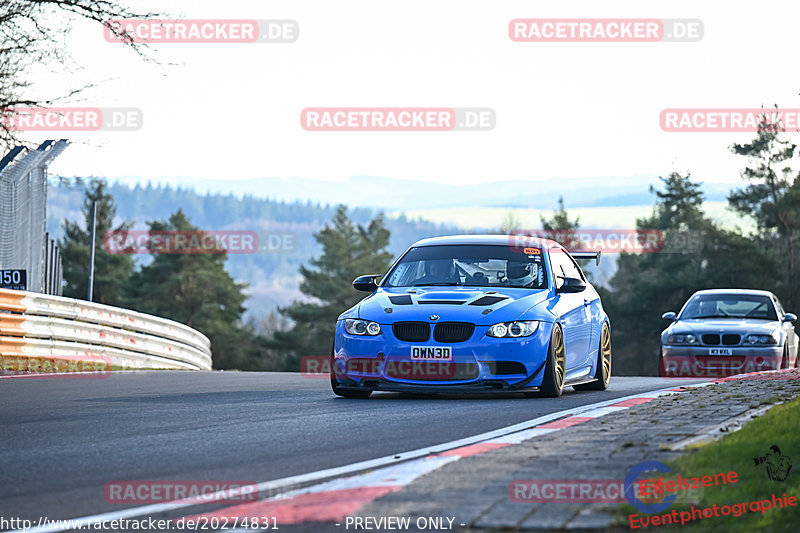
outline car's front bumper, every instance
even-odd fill
[[[427,394],[492,394],[516,392],[534,392],[539,390],[539,386],[521,385],[510,385],[504,380],[488,380],[471,383],[461,383],[453,384],[433,383],[417,384],[384,380],[372,380],[366,379],[357,381],[347,380],[340,382],[338,388],[349,390],[362,390]]]
[[[719,347],[701,346],[678,346],[662,345],[659,372],[662,377],[725,377],[738,374],[760,371],[779,369],[782,361],[783,351],[782,346],[766,346],[762,347],[750,346],[723,346]],[[711,350],[717,348],[730,349],[730,355],[710,355]]]
[[[394,337],[390,326],[382,326],[382,334],[372,337],[345,334],[340,321],[337,325],[334,347],[333,371],[338,378],[341,388],[357,390],[371,390],[428,393],[469,393],[515,391],[536,391],[542,382],[552,324],[540,323],[536,332],[531,337],[498,339],[485,336],[488,326],[477,326],[469,341],[453,343],[439,343],[432,340],[423,343],[403,342]],[[411,346],[452,347],[452,361],[411,361]]]

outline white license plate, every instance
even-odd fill
[[[448,360],[452,360],[452,348],[448,346],[439,347],[429,346],[413,346],[411,349],[411,360],[434,360],[439,361]]]
[[[728,348],[710,348],[709,351],[709,355],[732,355],[732,349]]]

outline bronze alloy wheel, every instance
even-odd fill
[[[552,351],[554,359],[554,371],[555,385],[557,389],[563,389],[565,377],[565,351],[563,339],[563,333],[561,328],[555,328],[552,341]]]
[[[601,337],[602,368],[602,380],[606,388],[609,384],[611,373],[611,341],[609,328],[605,325],[602,330]]]
[[[530,397],[558,397],[562,395],[565,378],[565,351],[563,333],[558,324],[554,324],[544,368],[544,374],[542,380],[542,384],[537,391],[524,392],[525,396]]]
[[[580,391],[593,390],[606,390],[609,386],[611,374],[612,358],[610,329],[607,322],[602,327],[598,350],[598,354],[596,371],[594,375],[594,381],[587,383],[576,385],[573,388]]]

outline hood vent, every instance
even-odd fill
[[[463,305],[468,303],[468,300],[447,299],[439,298],[427,298],[421,297],[417,299],[416,304],[423,305],[429,304],[434,305]],[[478,306],[490,306],[508,299],[510,299],[506,296],[487,295],[487,294],[469,303],[469,305]],[[402,295],[394,295],[388,296],[391,303],[395,305],[413,305],[414,301],[410,295],[406,294]]]
[[[489,306],[504,300],[508,298],[500,296],[484,296],[470,303],[469,305],[482,306]]]

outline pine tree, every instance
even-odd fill
[[[104,236],[111,231],[126,231],[132,226],[132,222],[124,221],[115,227],[114,222],[117,209],[114,199],[108,191],[106,181],[98,179],[91,179],[85,191],[82,209],[84,220],[83,226],[73,221],[65,220],[63,224],[64,237],[58,242],[62,258],[64,285],[63,292],[64,296],[82,299],[87,299],[91,244],[91,236],[92,206],[95,201],[97,205],[95,250],[95,265],[93,291],[93,301],[110,305],[123,306],[126,302],[126,291],[129,279],[134,269],[134,262],[132,256],[125,254],[112,254],[104,249]]]
[[[321,255],[311,260],[309,266],[300,266],[300,274],[303,279],[300,285],[301,292],[308,297],[307,301],[294,303],[279,310],[293,321],[291,330],[275,332],[272,344],[288,353],[283,366],[286,371],[299,371],[301,357],[311,355],[325,355],[330,353],[336,321],[340,314],[360,301],[365,296],[352,287],[352,281],[360,275],[385,273],[392,258],[385,248],[389,245],[390,234],[380,214],[366,226],[353,224],[348,216],[346,206],[339,205],[332,222],[313,235],[322,247]]]
[[[142,267],[131,279],[132,307],[138,311],[174,320],[200,331],[210,338],[214,368],[245,368],[253,365],[252,333],[239,325],[246,297],[243,291],[247,285],[235,282],[225,269],[226,253],[203,254],[193,253],[189,254],[157,254],[151,263]],[[160,231],[198,231],[197,227],[193,226],[180,208],[166,221],[152,221],[148,223],[151,232]]]
[[[568,249],[574,248],[573,244],[578,241],[576,232],[580,227],[580,216],[571,221],[569,214],[565,208],[563,196],[559,196],[558,201],[558,207],[548,219],[540,215],[540,220],[544,233],[543,237],[557,241]],[[586,271],[591,262],[590,260],[577,260],[588,280],[591,281],[593,276],[591,271]]]
[[[765,113],[762,117],[755,139],[749,143],[732,145],[731,149],[735,154],[747,157],[751,164],[741,172],[741,177],[749,183],[746,187],[732,191],[728,198],[730,206],[736,211],[754,218],[764,239],[770,241],[770,248],[780,247],[785,265],[786,303],[791,306],[800,302],[800,291],[796,285],[797,240],[800,233],[800,185],[796,179],[796,173],[788,164],[797,154],[797,145],[782,138],[784,129],[778,119],[772,119]]]
[[[563,196],[559,196],[558,203],[558,209],[554,211],[550,218],[546,218],[540,215],[540,221],[544,231],[548,232],[563,231],[569,231],[578,229],[580,225],[580,218],[576,217],[574,221],[569,219],[569,215],[564,206]]]

